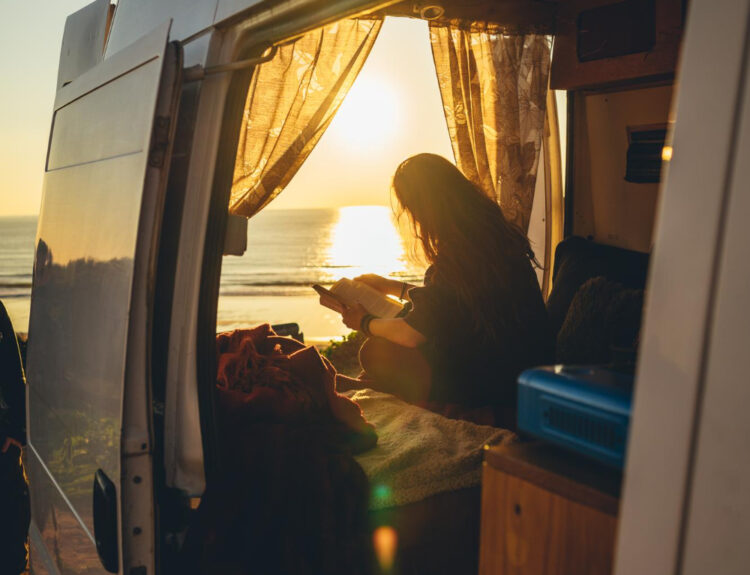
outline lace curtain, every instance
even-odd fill
[[[289,182],[306,159],[325,131],[361,69],[381,28],[382,20],[353,20],[340,21],[302,36],[293,43],[280,47],[274,58],[257,69],[249,89],[239,141],[229,208],[230,213],[250,218],[276,197]]]
[[[550,56],[550,38],[542,35],[505,35],[498,31],[463,28],[459,25],[430,23],[430,39],[449,132],[457,164],[464,174],[499,202],[507,219],[517,224],[524,232],[528,230],[544,127]]]

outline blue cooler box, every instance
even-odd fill
[[[631,410],[634,375],[618,372],[604,367],[559,365],[526,370],[518,378],[518,426],[521,431],[615,467],[623,468]]]

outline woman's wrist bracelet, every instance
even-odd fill
[[[402,282],[401,292],[399,298],[399,299],[403,300],[407,289],[407,284],[406,282]]]
[[[372,334],[369,328],[371,321],[377,317],[372,314],[367,313],[363,316],[360,323],[360,329],[367,337],[372,337]]]

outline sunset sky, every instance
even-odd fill
[[[55,82],[65,20],[67,15],[89,4],[87,0],[49,0],[43,3],[26,0],[0,0],[0,77],[2,81],[0,93],[0,215],[21,215],[38,213],[40,203],[44,163],[55,91]]]
[[[365,204],[389,204],[389,179],[399,162],[413,153],[429,151],[452,157],[428,41],[426,22],[411,20],[387,20],[368,60],[337,116],[313,153],[284,193],[272,204],[270,208],[320,207]],[[66,16],[89,3],[85,0],[57,0],[40,3],[26,0],[0,0],[0,75],[2,82],[0,93],[0,216],[37,214],[40,206],[44,162],[52,110],[59,53]]]
[[[422,152],[434,152],[453,159],[430,47],[426,22],[408,19],[387,19],[371,53],[353,87],[330,127],[288,188],[271,206],[296,207],[389,203],[390,179],[397,165],[408,156]]]

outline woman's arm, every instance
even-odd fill
[[[426,339],[423,335],[408,324],[401,318],[390,319],[376,318],[370,321],[368,326],[370,334],[374,336],[380,337],[402,346],[410,348],[414,348],[426,341]],[[344,323],[352,329],[360,330],[362,319],[368,312],[364,307],[359,305],[346,308],[342,316]]]
[[[376,318],[371,321],[369,325],[369,331],[374,336],[381,337],[399,345],[410,348],[415,348],[426,341],[426,338],[419,332],[410,326],[403,318],[387,319]]]

